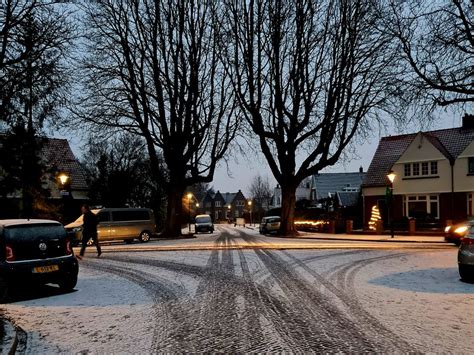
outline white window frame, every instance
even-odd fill
[[[431,202],[437,201],[437,208],[436,215],[435,219],[440,219],[440,202],[439,195],[435,194],[422,194],[418,195],[403,195],[403,216],[410,218],[413,216],[409,216],[409,202],[426,202],[426,210],[428,214],[432,214],[431,207]],[[432,197],[435,198],[436,199],[432,199]]]
[[[221,207],[221,201],[215,201],[215,207]]]

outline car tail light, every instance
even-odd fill
[[[464,237],[463,239],[462,237],[461,243],[464,245],[473,245],[474,243],[474,238]]]
[[[444,230],[446,234],[447,233],[450,231],[451,227],[452,226],[446,226]]]
[[[68,240],[66,243],[66,255],[71,255],[73,252],[71,246],[71,242]]]
[[[15,258],[13,250],[11,246],[7,245],[6,244],[5,251],[6,257],[6,261],[12,262],[10,261],[15,261]]]

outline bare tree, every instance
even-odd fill
[[[268,177],[263,177],[258,174],[253,179],[249,187],[248,187],[250,194],[252,201],[253,199],[254,208],[268,209],[272,195],[272,190],[269,182]]]
[[[399,108],[408,108],[415,113],[430,113],[438,107],[455,106],[465,107],[474,101],[474,5],[472,1],[453,0],[445,1],[414,0],[400,2],[393,0],[382,17],[387,19],[385,28],[400,41],[402,58],[408,66],[408,70],[399,77],[397,96],[403,101]]]
[[[75,112],[85,121],[101,127],[118,128],[143,137],[153,166],[153,178],[160,180],[158,154],[162,152],[168,175],[164,183],[168,193],[167,204],[167,217],[165,233],[170,236],[181,234],[182,199],[185,188],[196,183],[212,181],[217,162],[222,159],[235,134],[237,125],[232,88],[219,60],[220,44],[220,31],[217,20],[219,13],[214,1],[155,0],[135,0],[121,1],[106,0],[92,3],[86,6],[87,49],[90,54],[84,63],[85,75],[84,90],[86,94],[81,99],[82,112]]]
[[[282,187],[281,233],[285,235],[297,234],[294,224],[295,190],[302,180],[328,166],[335,164],[358,131],[367,127],[371,119],[376,119],[378,111],[386,101],[386,88],[391,84],[393,55],[392,39],[376,28],[379,24],[378,11],[379,2],[362,0],[315,1],[257,0],[245,1],[229,0],[225,2],[227,36],[224,41],[232,44],[232,49],[227,52],[228,68],[242,110],[248,123],[258,137],[262,151],[277,181]]]

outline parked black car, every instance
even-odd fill
[[[56,284],[65,291],[71,290],[77,285],[78,263],[73,254],[70,238],[61,223],[49,220],[0,220],[0,303],[5,301],[8,296],[9,288],[15,285],[28,285],[34,283],[42,284],[51,283]]]

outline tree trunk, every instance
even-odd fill
[[[286,236],[294,236],[299,235],[294,225],[294,217],[296,197],[296,187],[290,186],[285,186],[281,185],[282,193],[281,216],[281,222],[280,231],[281,235]]]
[[[168,237],[179,237],[182,233],[182,223],[183,219],[182,210],[183,212],[182,203],[182,199],[185,188],[180,186],[170,186],[168,191],[167,200],[167,214],[163,236]]]

